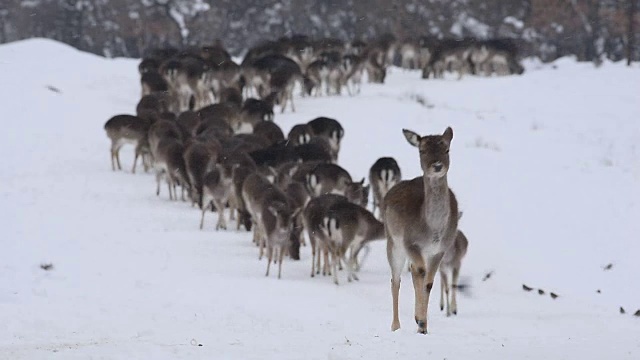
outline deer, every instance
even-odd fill
[[[180,185],[182,189],[181,198],[184,202],[185,199],[184,192],[189,189],[190,185],[185,163],[184,158],[184,146],[180,140],[172,137],[163,137],[156,143],[154,153],[154,167],[156,170],[156,183],[157,181],[156,195],[160,196],[160,184],[163,177],[167,182],[170,200],[178,200],[175,186]]]
[[[299,209],[293,210],[288,197],[265,177],[257,172],[248,176],[243,185],[242,194],[247,208],[251,214],[254,221],[254,234],[257,234],[260,241],[260,254],[259,259],[262,259],[264,245],[266,245],[268,261],[267,270],[265,276],[269,276],[270,267],[275,251],[278,263],[278,279],[281,279],[281,271],[284,254],[286,250],[290,245],[291,235]]]
[[[385,238],[384,224],[375,218],[372,213],[359,205],[348,202],[338,202],[330,207],[324,217],[321,228],[325,235],[321,239],[325,241],[324,247],[328,249],[332,258],[333,280],[336,285],[339,285],[337,273],[338,264],[341,259],[347,267],[348,275],[347,279],[350,283],[353,280],[359,280],[356,274],[357,255],[364,245],[370,241],[381,240]],[[347,252],[350,248],[350,255],[347,259]]]
[[[364,178],[360,181],[354,182],[348,172],[338,165],[331,163],[320,163],[306,175],[306,185],[309,192],[316,197],[328,193],[333,193],[356,199],[361,206],[366,206],[369,191],[368,186],[364,186]]]
[[[427,334],[427,324],[428,303],[434,279],[445,254],[454,243],[457,232],[458,220],[458,204],[454,194],[448,185],[447,176],[450,165],[449,151],[454,132],[449,126],[442,135],[433,135],[421,136],[411,130],[403,129],[403,134],[408,142],[419,149],[420,164],[424,174],[411,180],[402,181],[389,190],[384,199],[384,222],[387,239],[387,256],[391,271],[391,285],[393,317],[391,328],[393,332],[401,327],[398,314],[398,302],[401,274],[408,257],[415,294],[415,319],[418,326],[418,333]]]
[[[328,139],[332,149],[332,157],[334,158],[334,162],[337,162],[340,148],[340,143],[344,136],[344,130],[340,123],[336,119],[324,117],[319,117],[312,120],[307,123],[311,128],[314,136],[323,136]]]
[[[364,61],[360,56],[356,55],[345,55],[342,60],[342,64],[343,76],[342,82],[345,86],[349,95],[359,94],[361,90],[361,86],[364,69]]]
[[[292,145],[296,146],[304,144],[309,143],[313,135],[313,129],[307,124],[297,124],[292,127],[287,135],[287,139]]]
[[[135,147],[135,155],[132,169],[132,173],[135,173],[137,159],[142,155],[145,172],[148,170],[148,162],[145,161],[145,157],[150,153],[147,135],[151,124],[150,120],[144,119],[131,115],[116,115],[111,118],[105,123],[104,128],[111,142],[111,163],[113,171],[122,169],[119,157],[119,152],[122,146],[126,144],[133,144]]]
[[[458,279],[462,261],[467,252],[468,246],[468,240],[464,233],[458,229],[454,243],[445,253],[439,268],[439,270],[441,277],[441,287],[440,310],[443,311],[446,303],[446,315],[449,316],[452,314],[457,316],[457,303],[456,296],[458,285]],[[451,298],[449,287],[448,274],[451,274]]]
[[[312,255],[311,268],[311,272],[310,276],[313,277],[320,273],[321,265],[321,258],[324,253],[324,267],[322,267],[322,275],[330,274],[328,253],[324,248],[323,244],[327,242],[324,238],[328,235],[325,231],[322,231],[323,223],[326,214],[329,208],[336,204],[349,201],[346,197],[335,194],[325,194],[309,200],[302,213],[302,219],[304,228],[311,247]]]
[[[215,207],[216,211],[218,214],[218,221],[216,225],[216,230],[222,229],[225,230],[227,229],[226,221],[224,212],[228,201],[229,201],[232,195],[232,174],[227,171],[221,164],[215,164],[212,170],[205,174],[203,180],[202,196],[203,200],[202,213],[200,225],[201,230],[203,229],[205,212],[212,206]]]
[[[245,100],[244,104],[242,106],[239,116],[234,119],[231,125],[235,133],[251,133],[257,125],[265,121],[269,121],[272,122],[274,117],[273,109],[273,105],[266,101],[250,98]]]
[[[322,85],[327,83],[330,71],[326,62],[322,60],[315,60],[306,68],[305,79],[307,80],[305,90],[308,95],[317,97],[322,95]]]
[[[274,122],[268,121],[262,121],[255,126],[253,130],[253,134],[262,137],[268,141],[270,146],[271,145],[285,140],[283,132],[279,125]]]
[[[164,78],[156,71],[148,71],[143,73],[141,77],[141,96],[143,97],[152,93],[159,92],[163,92],[168,91],[168,84]]]
[[[204,178],[208,170],[212,168],[216,162],[220,151],[213,143],[205,143],[198,141],[191,141],[184,151],[184,158],[189,181],[191,185],[190,194],[192,207],[196,203],[201,210],[205,205],[203,202],[203,196]]]
[[[373,195],[373,202],[372,213],[376,214],[376,210],[378,210],[378,218],[382,219],[384,215],[382,212],[383,207],[382,203],[387,192],[396,184],[401,181],[401,171],[395,159],[391,157],[382,157],[375,162],[370,169],[369,174],[369,182]]]

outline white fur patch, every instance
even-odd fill
[[[235,129],[235,133],[238,134],[249,134],[253,133],[253,127],[251,124],[243,122],[240,122],[238,127]]]

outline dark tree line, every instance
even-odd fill
[[[0,2],[0,43],[35,37],[43,37],[62,41],[82,50],[106,56],[140,57],[144,50],[153,46],[203,44],[221,41],[234,55],[239,55],[249,47],[263,40],[304,33],[313,37],[334,37],[342,39],[368,39],[390,32],[400,39],[428,35],[444,38],[475,37],[482,38],[506,37],[518,39],[522,55],[535,55],[545,60],[552,60],[560,56],[575,55],[579,60],[600,62],[602,58],[640,60],[638,0],[340,0],[43,0],[5,0]]]

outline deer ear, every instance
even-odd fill
[[[451,127],[447,127],[442,136],[445,141],[446,141],[449,145],[453,137],[453,131]]]
[[[357,182],[359,183],[357,184],[364,185],[365,178],[364,177],[360,180],[362,181]]]
[[[403,133],[408,142],[412,145],[418,148],[421,137],[416,133],[410,130],[404,129],[403,128]]]

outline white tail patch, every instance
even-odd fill
[[[387,169],[382,169],[380,172],[379,176],[382,181],[380,182],[385,183],[387,180]]]
[[[308,184],[310,188],[311,189],[315,191],[316,187],[318,186],[318,182],[317,175],[313,174],[309,174],[307,177]]]
[[[268,174],[270,175],[266,175],[267,180],[272,184],[276,181],[275,180],[276,176],[272,174]]]
[[[253,133],[253,125],[249,123],[245,122],[240,122],[237,127],[235,131],[235,134],[249,134]]]
[[[395,174],[393,170],[392,169],[388,169],[386,175],[386,179],[384,180],[388,183],[386,184],[392,184],[394,181],[394,176]]]
[[[323,219],[323,223],[325,227],[327,234],[327,236],[331,239],[336,242],[341,240],[341,237],[339,235],[339,226],[338,221],[336,218],[327,216]]]

